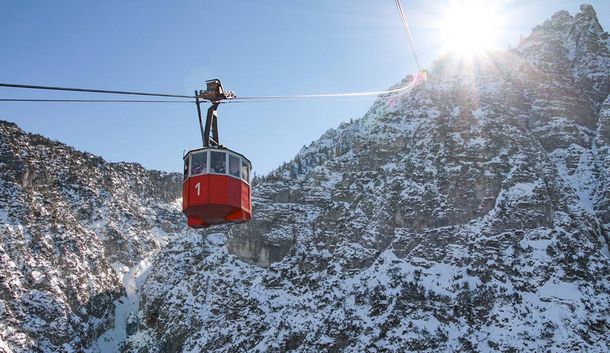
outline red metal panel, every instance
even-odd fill
[[[193,216],[189,216],[188,219],[188,226],[194,228],[204,228],[209,226],[210,224],[207,223],[203,220],[199,218]]]
[[[234,207],[238,208],[242,208],[241,201],[241,185],[242,181],[239,179],[228,177],[227,190],[227,198],[228,204]]]
[[[222,205],[226,205],[228,201],[227,182],[228,176],[218,175],[209,175],[209,185],[208,183],[209,196],[208,203]]]
[[[182,197],[182,211],[184,212],[189,206],[189,183],[188,179],[183,182]]]
[[[242,208],[248,212],[251,212],[250,191],[250,186],[248,185],[244,182],[242,182],[241,187],[241,204]]]
[[[251,219],[251,195],[250,186],[241,180],[232,177],[220,175],[202,175],[188,178],[183,185],[183,212],[188,218],[188,226],[195,228],[201,228],[216,224],[233,223],[242,223]]]
[[[208,203],[209,196],[208,189],[208,175],[201,175],[199,176],[194,176],[189,178],[188,206],[191,207],[203,205]]]
[[[226,220],[231,222],[234,223],[242,223],[246,221],[246,214],[243,210],[239,209],[237,209],[225,217]]]

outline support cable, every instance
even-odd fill
[[[93,93],[147,96],[160,97],[189,98],[189,99],[198,98],[197,105],[201,101],[209,101],[213,103],[222,103],[231,102],[238,103],[253,102],[276,101],[295,101],[325,98],[338,98],[375,96],[391,94],[400,94],[414,88],[422,82],[426,80],[426,74],[422,70],[416,52],[412,36],[405,13],[402,7],[400,0],[395,0],[396,5],[408,40],[413,57],[418,69],[418,72],[412,81],[408,85],[399,88],[381,91],[346,93],[314,94],[298,95],[268,96],[248,96],[236,97],[232,94],[216,100],[210,98],[203,95],[189,96],[172,94],[106,90],[94,89],[28,85],[4,83],[0,83],[0,87],[31,89],[65,91]],[[112,100],[60,99],[0,99],[0,102],[41,102],[100,103],[104,102],[111,103],[142,103],[146,102],[155,103],[193,103],[193,101],[170,101]],[[204,90],[201,94],[205,94]]]
[[[396,5],[409,43],[414,60],[418,69],[418,72],[411,83],[404,87],[382,91],[351,93],[340,93],[322,94],[300,95],[276,96],[250,96],[242,97],[238,96],[230,101],[255,101],[278,100],[304,99],[319,98],[329,98],[352,97],[375,96],[394,93],[402,93],[411,89],[426,80],[426,75],[422,70],[415,48],[413,38],[408,23],[405,12],[402,7],[400,0],[395,0]]]
[[[195,98],[194,96],[178,95],[174,94],[154,93],[141,92],[121,91],[106,90],[83,88],[70,88],[66,87],[46,86],[29,85],[6,83],[0,83],[0,87],[14,88],[33,89],[44,90],[67,91],[78,92],[111,94],[130,95],[148,96],[163,97],[186,98]]]
[[[304,103],[327,102],[332,102],[339,101],[343,102],[366,101],[373,101],[379,99],[388,99],[394,97],[400,96],[401,92],[396,94],[390,94],[379,97],[377,96],[350,97],[341,97],[333,99],[331,98],[319,98],[297,99],[291,99],[265,100],[251,100],[236,101],[234,100],[221,102],[224,104],[238,104],[267,103]]]
[[[407,36],[413,57],[418,69],[418,71],[422,71],[415,48],[414,43],[412,36],[405,13],[402,7],[400,0],[395,0],[396,5],[399,13],[401,17],[401,20]]]
[[[33,99],[11,98],[0,98],[0,102],[33,102],[56,103],[187,103],[191,104],[195,101],[183,100],[121,100],[99,99]]]
[[[373,98],[380,95],[398,95],[415,87],[425,78],[422,74],[418,73],[412,81],[406,86],[390,90],[370,92],[348,93],[321,94],[301,95],[273,96],[260,96],[238,97],[222,101],[219,103],[242,103],[274,101],[291,102],[311,102],[326,101],[330,98],[353,98],[350,100],[358,100],[358,98]],[[0,102],[52,102],[63,103],[192,103],[196,103],[196,101],[190,100],[131,100],[109,99],[40,99],[18,98],[0,98]]]
[[[376,96],[384,94],[402,93],[416,87],[424,77],[418,73],[414,79],[406,86],[394,89],[382,91],[347,93],[314,94],[302,95],[269,96],[239,96],[227,102],[261,101],[274,100],[287,100],[321,98],[334,98],[357,97]]]

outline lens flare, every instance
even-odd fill
[[[441,17],[438,27],[444,51],[463,56],[476,56],[497,48],[500,40],[500,30],[503,25],[503,18],[492,1],[473,0],[471,1],[463,0],[461,1],[451,1]]]

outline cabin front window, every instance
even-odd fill
[[[241,179],[248,183],[250,178],[251,170],[251,166],[249,161],[237,154],[220,150],[200,150],[196,152],[191,152],[184,162],[184,178],[208,173],[228,175],[238,179]]]
[[[199,153],[195,153],[191,155],[191,175],[195,175],[207,173],[207,152],[201,152]]]
[[[229,155],[229,174],[237,178],[240,178],[240,158],[236,156],[232,155]]]
[[[222,152],[211,151],[211,160],[210,171],[211,173],[224,174],[226,173],[226,153]]]

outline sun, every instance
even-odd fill
[[[438,26],[440,38],[443,47],[443,51],[459,55],[465,57],[471,57],[480,55],[486,52],[497,48],[500,40],[500,30],[503,25],[503,17],[500,13],[499,9],[493,6],[498,1],[470,0],[462,0],[458,1],[451,1],[440,17]]]

